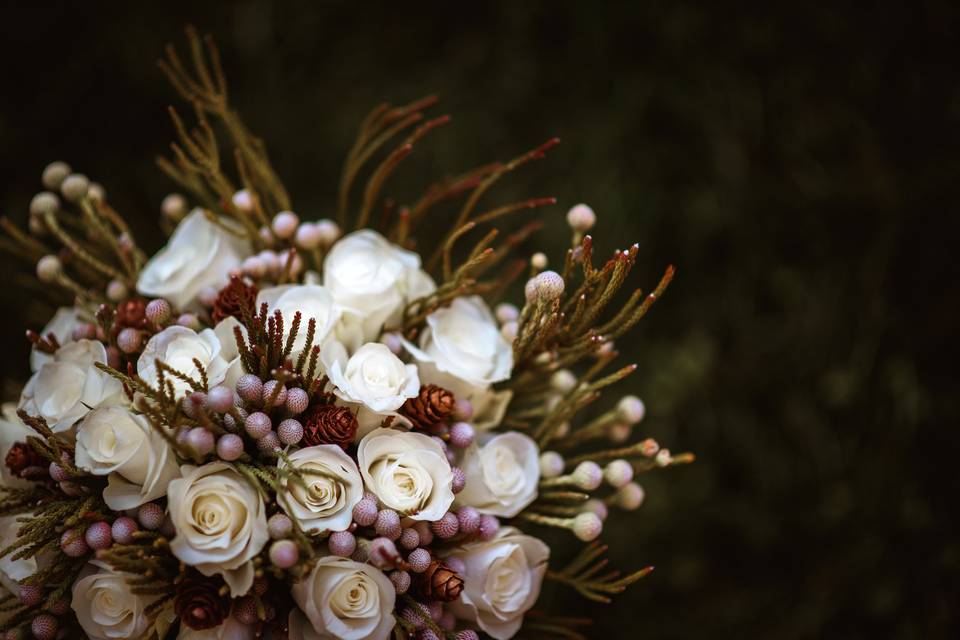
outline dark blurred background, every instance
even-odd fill
[[[173,136],[164,108],[176,99],[154,64],[166,41],[184,42],[181,27],[189,21],[214,34],[222,50],[235,104],[255,131],[267,140],[277,167],[304,218],[330,216],[341,161],[363,114],[381,100],[402,103],[436,91],[454,122],[423,142],[392,183],[399,192],[424,186],[436,175],[510,157],[557,134],[564,142],[546,159],[509,178],[493,200],[555,194],[561,203],[542,214],[552,226],[538,235],[557,261],[568,235],[562,215],[573,203],[588,201],[600,216],[595,235],[602,254],[637,240],[642,251],[633,281],[649,290],[667,263],[679,266],[675,284],[621,350],[641,367],[621,388],[644,397],[649,411],[642,430],[673,449],[696,451],[697,464],[642,478],[649,498],[639,513],[607,532],[620,565],[656,564],[657,570],[609,608],[576,605],[598,619],[590,637],[931,638],[956,634],[960,552],[955,522],[958,401],[954,332],[958,317],[955,194],[960,160],[957,7],[947,2],[802,4],[657,2],[446,3],[429,6],[241,0],[229,3],[3,3],[0,108],[0,204],[5,214],[21,221],[47,161],[61,158],[105,185],[112,203],[131,218],[151,249],[159,246],[158,203],[172,186],[152,164]],[[26,348],[20,337],[32,300],[10,291],[1,300],[5,379],[26,377]]]

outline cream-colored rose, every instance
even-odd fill
[[[171,482],[167,491],[169,512],[177,533],[170,544],[171,550],[178,559],[206,575],[221,574],[234,598],[243,595],[253,586],[254,570],[251,559],[259,553],[269,538],[263,501],[258,491],[228,463],[212,462],[199,467],[184,465],[181,469],[182,477]]]
[[[233,330],[239,323],[234,317],[227,317],[213,329],[204,329],[198,333],[187,327],[173,325],[154,335],[147,343],[137,362],[138,376],[152,388],[158,387],[157,360],[195,380],[200,381],[200,374],[194,361],[199,361],[205,370],[209,387],[223,383],[232,386],[243,372]],[[190,392],[191,388],[187,382],[167,374],[164,379],[171,382],[176,396],[181,397]]]
[[[45,338],[52,334],[61,346],[73,340],[73,332],[79,325],[93,322],[93,318],[86,310],[79,307],[59,307],[54,316],[43,329],[40,335]],[[30,356],[31,370],[35,372],[45,363],[53,359],[51,354],[33,349]]]
[[[150,597],[134,594],[127,580],[138,578],[136,575],[113,571],[105,562],[92,561],[80,579],[73,584],[71,605],[83,630],[91,640],[105,640],[138,638],[149,628],[150,620],[145,610],[157,597]]]
[[[377,340],[385,323],[397,323],[406,304],[435,290],[435,282],[421,269],[420,256],[392,244],[375,231],[364,229],[347,235],[337,242],[324,260],[323,271],[323,282],[338,306],[342,308],[345,322],[354,326],[364,342]]]
[[[305,348],[307,337],[307,329],[310,319],[314,319],[316,324],[313,345],[321,347],[331,334],[339,318],[339,312],[330,293],[325,287],[313,284],[303,285],[283,285],[264,289],[258,294],[257,305],[267,303],[271,314],[278,310],[282,313],[285,329],[285,334],[289,334],[290,327],[296,313],[301,312],[301,322],[292,350],[293,354],[298,354]]]
[[[365,343],[352,356],[348,356],[346,348],[338,342],[330,341],[324,347],[321,354],[322,363],[337,396],[346,403],[359,405],[357,415],[359,425],[357,436],[361,438],[382,423],[386,416],[397,416],[396,412],[407,399],[418,396],[420,385],[416,365],[405,364],[385,345],[378,343]]]
[[[367,489],[376,495],[385,506],[415,520],[435,521],[446,513],[453,501],[452,483],[453,475],[444,451],[438,443],[425,434],[380,428],[371,432],[360,441],[357,454],[359,467]]]
[[[424,382],[437,384],[453,392],[458,398],[470,396],[480,390],[486,390],[492,383],[508,379],[513,368],[513,349],[501,334],[487,304],[478,295],[454,299],[451,305],[433,312],[427,318],[427,326],[420,335],[420,347],[405,341],[404,345],[417,360],[420,367],[420,379]]]
[[[337,445],[320,445],[300,449],[288,455],[292,467],[303,473],[305,483],[289,482],[285,485],[288,491],[279,497],[280,506],[307,531],[313,532],[346,530],[352,524],[352,508],[363,498],[363,481],[355,462]],[[277,464],[282,469],[286,467],[286,462],[282,458]]]
[[[197,295],[202,289],[210,287],[218,289],[226,284],[230,272],[238,268],[243,260],[253,252],[249,242],[210,220],[202,209],[197,208],[181,221],[164,248],[151,258],[141,271],[137,284],[137,290],[144,295],[163,297],[167,299],[175,306],[182,309],[194,306]],[[231,226],[230,220],[221,219],[222,225]]]
[[[507,432],[490,437],[481,447],[476,443],[467,449],[460,465],[465,474],[466,482],[464,489],[456,496],[456,502],[461,505],[473,506],[483,513],[504,517],[514,517],[536,498],[540,476],[538,447],[530,437],[518,432]]]
[[[524,615],[538,599],[549,556],[549,547],[539,539],[522,534],[515,528],[503,526],[493,540],[468,543],[442,555],[459,557],[464,563],[464,588],[459,599],[449,604],[450,609],[457,617],[475,622],[482,630],[497,640],[506,640],[513,637],[521,627]]]
[[[381,571],[371,565],[335,556],[326,556],[318,560],[309,574],[292,586],[292,596],[300,609],[292,611],[290,622],[290,640],[324,640],[334,638],[341,640],[385,640],[392,632],[395,622],[393,611],[396,597],[393,585]]]
[[[103,493],[104,500],[111,509],[118,511],[134,508],[165,495],[168,484],[180,474],[175,454],[167,440],[142,415],[134,414],[124,407],[116,406],[91,411],[77,429],[76,464],[95,475],[108,475],[108,485]]]
[[[81,340],[66,344],[57,350],[52,361],[43,364],[27,383],[20,400],[20,407],[30,414],[44,418],[53,431],[62,432],[67,430],[92,409],[124,402],[125,398],[120,382],[97,368],[96,363],[107,364],[106,349],[101,342],[93,340]]]
[[[200,630],[194,630],[182,624],[175,640],[253,640],[256,636],[256,627],[252,625],[246,625],[239,622],[231,616],[225,619],[221,625],[210,629]]]

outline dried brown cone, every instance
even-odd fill
[[[187,576],[176,585],[176,593],[174,603],[174,611],[184,625],[195,630],[204,630],[219,626],[230,612],[230,603],[229,599],[219,594],[220,583],[216,580],[195,574]]]
[[[420,591],[427,599],[448,602],[458,599],[464,587],[464,581],[459,575],[440,560],[433,560],[425,571],[417,576],[417,583]]]
[[[413,424],[414,428],[425,430],[436,424],[447,421],[454,409],[455,397],[450,391],[436,385],[429,384],[421,387],[418,397],[408,399],[400,409],[400,413],[409,419]]]
[[[252,316],[255,309],[258,288],[254,285],[246,282],[240,276],[232,276],[228,285],[221,289],[214,303],[211,315],[213,322],[217,323],[226,318],[232,316],[242,321],[245,315]]]
[[[358,426],[356,415],[348,408],[325,404],[319,404],[311,407],[304,413],[301,420],[304,427],[304,433],[303,442],[310,447],[323,444],[336,444],[345,449],[353,442]]]
[[[31,447],[27,444],[22,442],[17,442],[12,445],[5,458],[5,463],[11,474],[20,478],[24,470],[33,467],[47,467],[46,460]]]

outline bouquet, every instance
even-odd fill
[[[618,296],[637,257],[636,244],[597,264],[589,234],[596,214],[584,204],[570,208],[571,246],[554,271],[543,253],[518,256],[540,223],[522,224],[501,240],[491,223],[555,202],[543,197],[481,209],[482,199],[503,176],[543,156],[555,139],[513,159],[440,180],[407,206],[382,196],[403,158],[447,117],[426,118],[432,97],[399,107],[381,104],[366,117],[345,162],[333,219],[301,221],[265,150],[230,106],[217,49],[190,30],[187,62],[170,46],[160,67],[193,109],[195,126],[171,108],[178,139],[158,165],[190,195],[170,194],[161,205],[167,245],[148,258],[101,186],[59,161],[46,167],[25,230],[4,219],[4,248],[34,264],[42,293],[62,304],[41,332],[29,331],[32,375],[18,402],[2,409],[3,481],[0,491],[0,630],[6,638],[315,639],[581,638],[581,620],[536,609],[542,583],[552,580],[592,600],[605,601],[651,571],[609,572],[599,538],[610,510],[633,511],[645,498],[635,474],[692,460],[630,435],[644,415],[644,403],[630,395],[603,412],[591,407],[604,390],[633,372],[634,365],[607,371],[617,355],[613,345],[661,298],[674,272],[670,267],[648,296],[637,290]],[[526,277],[522,302],[503,301],[512,282]],[[432,247],[419,239],[440,232]]]

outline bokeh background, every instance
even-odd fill
[[[442,3],[437,5],[292,2],[170,2],[158,3],[3,3],[0,108],[0,205],[5,214],[22,221],[44,164],[61,158],[106,185],[112,203],[131,218],[148,248],[159,247],[158,204],[171,186],[152,164],[173,136],[164,108],[176,99],[154,64],[166,41],[180,42],[186,21],[214,34],[222,50],[235,104],[270,147],[277,167],[304,218],[330,216],[340,164],[363,113],[383,99],[399,103],[437,92],[454,122],[422,143],[393,183],[398,193],[413,193],[437,175],[516,155],[556,134],[564,141],[549,157],[505,181],[495,200],[554,194],[561,203],[542,213],[551,226],[538,237],[558,260],[568,235],[562,217],[570,205],[586,200],[600,215],[595,235],[602,254],[636,240],[641,250],[633,282],[649,290],[669,262],[680,270],[668,294],[620,349],[640,370],[620,388],[644,397],[649,411],[642,430],[675,450],[696,451],[697,464],[642,478],[649,496],[642,510],[606,533],[621,565],[655,564],[656,571],[608,608],[575,604],[569,611],[597,616],[590,637],[934,638],[956,634],[960,555],[956,523],[959,396],[954,335],[960,297],[955,256],[960,104],[957,76],[959,11],[950,2],[855,3],[665,2]],[[4,262],[2,373],[9,396],[28,373],[22,329],[33,325],[34,298],[15,288],[16,270]]]

